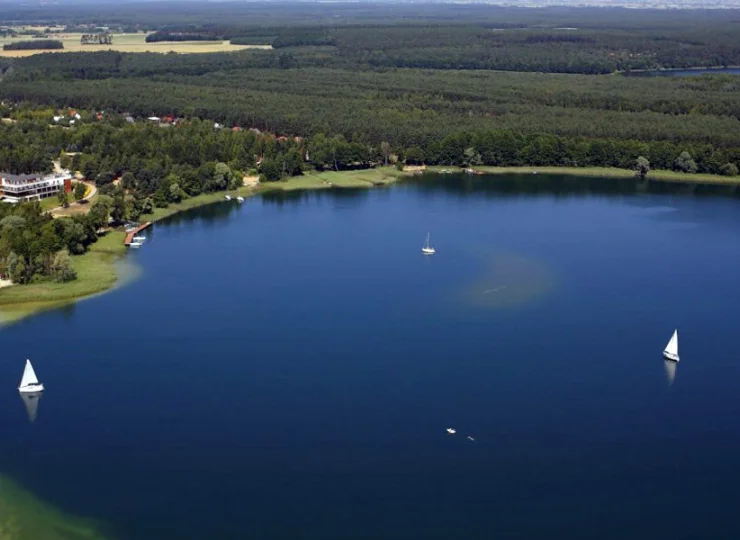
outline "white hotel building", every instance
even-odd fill
[[[16,175],[4,172],[0,172],[1,181],[2,197],[3,202],[16,203],[24,201],[37,200],[57,195],[60,189],[64,189],[68,192],[71,188],[71,175],[67,173],[57,173],[46,175],[37,174],[21,175]]]

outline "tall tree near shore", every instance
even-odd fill
[[[643,156],[639,156],[636,161],[634,169],[637,176],[644,180],[650,170],[650,164],[648,159]]]

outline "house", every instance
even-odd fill
[[[71,176],[68,172],[45,175],[39,174],[18,175],[2,172],[0,172],[0,177],[4,202],[15,203],[32,200],[38,200],[52,196],[56,196],[60,189],[64,189],[66,193],[72,191],[71,180]]]

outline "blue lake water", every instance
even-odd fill
[[[202,540],[206,538],[397,538],[658,539],[739,537],[740,469],[740,361],[735,348],[740,310],[740,199],[703,187],[540,176],[482,178],[450,175],[365,191],[332,191],[260,196],[242,204],[221,203],[187,213],[155,226],[145,247],[128,255],[143,269],[141,278],[122,289],[2,329],[3,354],[0,363],[0,471],[63,511],[100,520],[120,540]],[[28,356],[47,389],[32,424],[15,389]],[[673,374],[660,353],[676,326],[679,330],[681,362]],[[425,258],[419,251],[428,231],[438,254]]]

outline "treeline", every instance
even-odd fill
[[[63,49],[64,47],[62,42],[58,40],[44,39],[39,40],[21,41],[3,45],[3,50],[54,50]]]
[[[172,32],[158,31],[146,36],[145,40],[149,43],[154,42],[169,42],[192,41],[222,41],[224,37],[213,34],[209,34],[197,32]]]
[[[272,43],[273,48],[281,48],[303,46],[332,46],[336,45],[336,38],[327,32],[320,29],[298,29],[294,30],[284,30],[276,37]]]
[[[81,37],[80,42],[82,45],[91,44],[109,45],[113,43],[112,34],[105,32],[100,33],[84,34]]]

